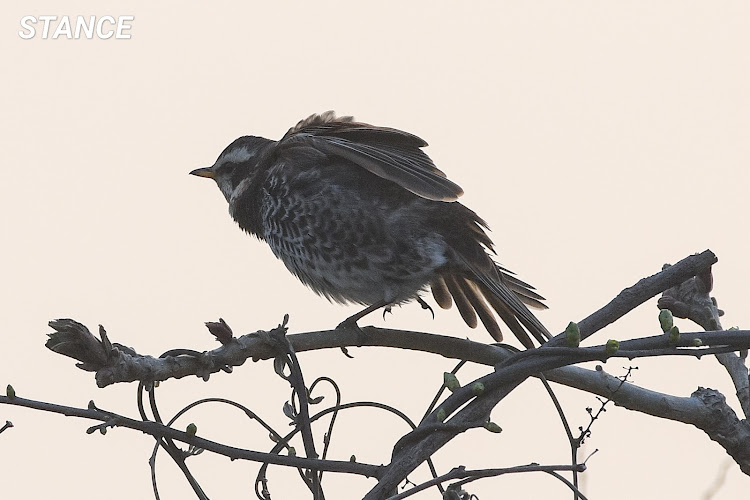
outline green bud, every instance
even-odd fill
[[[671,311],[667,309],[661,309],[658,316],[661,328],[665,333],[671,330],[674,325],[674,321],[673,316]]]
[[[500,433],[502,432],[502,428],[497,424],[493,422],[489,421],[485,423],[484,427],[489,431],[495,433]]]
[[[485,388],[484,384],[480,382],[475,382],[472,386],[472,391],[474,395],[478,396],[482,394],[484,392]]]
[[[739,330],[739,327],[735,326],[733,326],[728,329],[730,331],[735,331]]]
[[[356,457],[355,455],[351,455],[350,459],[348,460],[351,462],[356,462]]]
[[[677,345],[677,344],[679,340],[680,336],[679,330],[677,326],[672,326],[670,330],[668,332],[668,343],[671,345]]]
[[[291,445],[288,449],[288,455],[291,456],[296,456],[296,449],[292,446]]]
[[[14,389],[12,385],[8,384],[6,388],[6,395],[8,398],[9,399],[14,399],[16,396],[16,394]]]
[[[197,426],[195,423],[191,423],[187,426],[186,430],[186,434],[187,432],[188,436],[193,437],[196,435],[197,431]]]
[[[453,392],[461,387],[460,383],[457,378],[453,373],[448,372],[444,372],[444,385],[449,391]]]
[[[107,428],[105,427],[100,427],[99,430],[101,435],[106,435],[107,431]]]
[[[609,355],[614,355],[619,349],[619,343],[617,340],[611,339],[607,341],[605,348],[605,352]]]
[[[692,345],[695,347],[699,347],[703,345],[703,343],[701,339],[699,338],[694,338],[692,341]]]
[[[437,413],[436,416],[436,417],[439,422],[443,422],[446,418],[447,416],[446,412],[443,408],[439,408]]]
[[[574,322],[570,322],[565,330],[565,336],[566,342],[569,347],[578,347],[580,343],[581,337],[579,326]]]

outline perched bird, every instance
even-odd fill
[[[331,111],[301,120],[278,141],[252,136],[240,137],[226,147],[212,166],[193,170],[190,174],[214,179],[229,204],[229,213],[242,229],[264,241],[293,274],[317,293],[339,303],[351,302],[369,306],[341,324],[352,325],[369,312],[414,300],[429,308],[418,294],[429,286],[437,303],[447,310],[454,301],[465,322],[474,329],[478,318],[496,341],[503,339],[494,311],[526,347],[534,347],[528,333],[543,344],[551,335],[525,305],[545,309],[542,298],[532,287],[492,260],[493,244],[485,231],[487,225],[474,211],[455,201],[464,191],[445,176],[422,150],[428,143],[408,132],[356,122],[352,117],[337,117]]]

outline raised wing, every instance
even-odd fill
[[[338,117],[331,111],[319,115],[313,115],[302,121],[288,131],[278,144],[278,148],[293,147],[301,145],[312,146],[325,153],[341,157],[382,178],[392,181],[415,194],[424,198],[439,201],[454,201],[464,192],[458,185],[447,179],[445,174],[435,166],[431,159],[420,149],[428,144],[419,137],[396,129],[374,126],[353,121],[352,117]]]

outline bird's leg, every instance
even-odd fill
[[[360,319],[369,314],[381,308],[386,307],[390,304],[385,301],[380,301],[367,307],[361,311],[349,317],[342,322],[337,326],[337,329],[341,329],[354,328],[361,332],[361,330],[357,323]]]
[[[432,315],[432,319],[434,320],[435,316],[434,311],[428,303],[424,301],[419,295],[416,299],[422,308],[422,309],[426,309],[429,310]]]
[[[382,301],[371,305],[359,312],[349,317],[339,324],[335,329],[354,329],[358,338],[358,345],[362,346],[367,338],[367,336],[363,330],[358,326],[357,321],[368,314],[382,307],[389,307],[389,302]],[[348,354],[347,348],[342,346],[341,349],[345,356],[351,358],[352,356]]]

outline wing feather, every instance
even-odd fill
[[[362,168],[380,177],[393,182],[413,193],[427,199],[439,201],[453,201],[463,194],[463,190],[458,185],[447,179],[446,174],[437,168],[427,154],[420,149],[428,144],[417,136],[395,129],[354,122],[351,117],[336,118],[332,111],[309,117],[290,129],[278,144],[279,148],[310,145],[325,153],[341,157]]]

